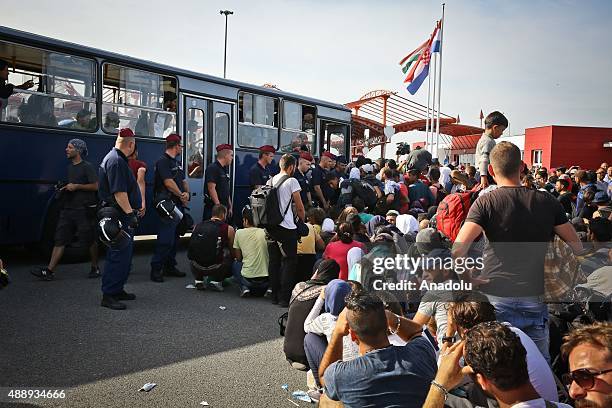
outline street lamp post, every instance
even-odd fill
[[[228,10],[220,10],[220,14],[225,16],[225,35],[224,56],[224,78],[226,78],[226,66],[227,46],[227,27],[228,15],[232,15],[233,13],[232,11]]]

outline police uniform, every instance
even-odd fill
[[[205,196],[204,220],[210,219],[212,208],[214,204],[208,193],[208,188],[207,184],[210,182],[215,183],[215,188],[220,204],[222,204],[229,209],[230,197],[230,178],[229,169],[221,165],[218,160],[216,160],[206,168],[205,175],[205,184],[204,188]],[[217,152],[228,149],[233,149],[230,145],[225,144],[216,147]]]
[[[265,185],[268,181],[274,174],[272,163],[264,168],[258,161],[249,169],[249,177],[251,189],[254,190],[256,186],[261,186]],[[259,148],[260,153],[275,153],[276,151],[273,146],[269,145],[264,145]]]
[[[114,194],[120,192],[126,192],[131,208],[135,210],[142,207],[140,191],[135,178],[128,165],[128,159],[119,149],[113,148],[102,160],[99,170],[99,197],[104,206],[114,206],[119,210],[120,218],[124,231],[128,233],[130,237],[129,244],[120,249],[107,248],[104,272],[102,276],[102,294],[121,300],[120,296],[125,293],[123,288],[128,278],[132,258],[134,230],[129,226],[134,214],[125,214],[116,203]],[[125,137],[134,137],[133,131],[127,129],[122,129],[118,135]]]
[[[308,200],[308,193],[311,189],[311,170],[309,169],[306,173],[302,173],[298,168],[294,173],[294,178],[296,178],[299,183],[301,188],[300,195],[303,203],[305,207],[309,207],[313,204]],[[299,157],[303,158],[308,161],[312,162],[313,160],[312,156],[306,152],[302,152]]]
[[[185,274],[176,269],[176,253],[179,236],[177,233],[177,226],[179,222],[168,222],[163,219],[159,226],[155,249],[151,262],[151,280],[158,282],[163,282],[162,272],[166,275],[183,277]],[[185,174],[180,161],[164,153],[155,164],[155,185],[154,190],[156,203],[163,199],[171,199],[180,212],[184,213],[184,208],[180,199],[166,188],[164,184],[164,180],[171,179],[175,182],[178,188],[181,192],[185,192],[184,185]],[[171,134],[166,139],[167,142],[175,142],[180,143],[181,137],[175,134]]]

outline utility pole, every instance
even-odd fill
[[[228,15],[234,15],[233,11],[227,10],[220,10],[220,14],[225,16],[225,33],[224,54],[224,70],[223,77],[226,78],[226,67],[227,47],[227,31],[228,19]]]

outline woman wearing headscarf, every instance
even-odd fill
[[[340,279],[333,280],[321,291],[304,323],[304,330],[306,334],[304,340],[304,350],[317,385],[321,387],[318,372],[319,366],[332,335],[339,315],[346,305],[346,297],[351,291],[351,286],[346,282]],[[358,349],[348,336],[343,337],[343,361],[348,361],[358,356]]]
[[[451,168],[444,166],[439,169],[440,171],[440,176],[439,181],[441,185],[444,189],[446,191],[450,191],[452,184],[450,177],[451,172]]]
[[[403,235],[410,233],[418,233],[419,229],[419,224],[416,218],[409,214],[400,214],[396,219],[396,226],[400,231]]]
[[[374,236],[376,230],[379,226],[387,224],[387,223],[384,217],[380,215],[376,215],[366,224],[366,228],[367,232],[370,237],[370,238]]]
[[[332,219],[330,218],[325,218],[322,224],[321,232],[321,236],[326,246],[331,240],[335,234],[335,225]]]
[[[333,259],[327,259],[320,262],[314,274],[313,278],[307,281],[298,283],[293,290],[290,301],[286,325],[283,350],[287,359],[294,368],[304,371],[308,371],[308,363],[304,349],[304,323],[323,287],[333,280],[338,278],[340,267]]]
[[[349,250],[347,254],[347,259],[349,274],[349,280],[361,282],[361,267],[360,262],[364,252],[361,248],[355,247]]]

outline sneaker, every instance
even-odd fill
[[[101,275],[100,271],[98,267],[91,267],[90,271],[88,275],[88,278],[99,278]]]
[[[311,398],[312,402],[318,403],[320,399],[321,395],[321,392],[318,390],[309,390],[307,393],[307,395]]]
[[[249,297],[251,292],[250,291],[249,289],[245,288],[241,290],[240,297]]]
[[[50,281],[54,279],[54,274],[52,271],[45,267],[46,268],[36,268],[32,270],[31,269],[31,274],[39,278],[44,281]]]
[[[204,282],[198,282],[194,285],[197,290],[204,291],[206,288],[206,284],[205,286]]]
[[[208,284],[208,288],[212,289],[214,291],[221,292],[225,291],[224,290],[222,283],[222,282],[209,281]]]
[[[272,296],[272,289],[267,289],[264,295],[264,298],[271,298]]]
[[[115,297],[108,295],[103,295],[102,301],[101,302],[101,306],[104,307],[109,308],[113,310],[122,310],[126,309],[126,305],[118,301]]]
[[[177,269],[176,266],[171,266],[173,267],[168,267],[164,269],[163,273],[165,276],[180,277],[185,277],[186,275],[185,273]]]
[[[279,307],[287,308],[289,307],[289,303],[285,301],[280,301],[278,304]]]
[[[128,293],[123,290],[119,293],[115,295],[114,296],[115,299],[120,301],[124,301],[135,300],[136,298],[135,294],[131,293]]]

